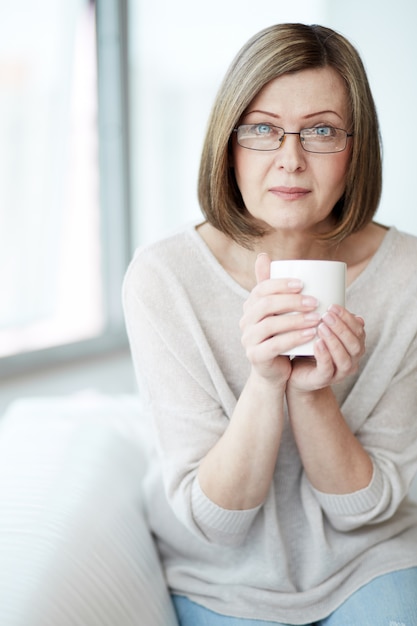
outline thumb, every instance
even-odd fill
[[[260,253],[257,258],[255,264],[255,273],[257,285],[261,282],[270,278],[270,263],[271,263],[268,253]]]

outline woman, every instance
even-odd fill
[[[381,190],[381,161],[377,116],[362,62],[348,40],[329,28],[286,23],[268,28],[249,40],[234,60],[217,95],[206,135],[199,176],[199,200],[206,221],[139,251],[128,270],[124,290],[125,311],[134,362],[144,400],[155,425],[158,457],[151,467],[145,488],[149,501],[149,520],[157,541],[180,626],[286,624],[332,626],[372,626],[417,623],[417,507],[406,496],[417,467],[417,314],[417,239],[373,222]],[[334,306],[320,319],[316,313],[317,301],[297,281],[269,278],[270,260],[295,258],[340,260],[347,264],[347,307]],[[289,358],[282,353],[315,336],[315,358]]]

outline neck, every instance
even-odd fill
[[[318,240],[316,236],[303,233],[273,231],[275,232],[265,236],[255,244],[253,251],[256,256],[261,252],[267,252],[272,260],[287,259],[324,259],[328,260],[335,259],[337,255],[337,245]]]
[[[318,241],[315,237],[292,232],[275,232],[265,236],[255,244],[251,250],[244,248],[205,222],[197,228],[200,235],[224,269],[245,289],[250,290],[255,286],[254,266],[257,255],[261,252],[267,252],[272,260],[289,259],[319,259],[344,261],[348,267],[348,284],[353,281],[366,266],[380,245],[386,233],[386,228],[376,224],[371,223],[359,232],[348,237],[338,245]]]
[[[247,290],[251,290],[255,284],[254,266],[257,255],[261,252],[267,252],[271,260],[290,259],[336,259],[336,248],[320,242],[313,238],[290,233],[275,232],[262,238],[250,250],[240,245],[207,223],[204,223],[197,228],[200,235],[224,269],[242,286]]]

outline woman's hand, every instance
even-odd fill
[[[255,269],[257,284],[251,293],[244,306],[244,313],[240,323],[242,334],[242,343],[254,371],[262,378],[285,384],[292,372],[291,363],[288,357],[280,355],[314,337],[319,320],[319,316],[315,311],[318,302],[313,298],[301,294],[302,283],[296,280],[276,279],[270,279],[270,257],[266,254],[260,254],[257,259]],[[284,314],[295,311],[296,313],[289,315]]]
[[[364,320],[360,317],[353,314],[341,306],[333,305],[323,317],[317,331],[318,338],[314,345],[314,351],[315,359],[296,358],[293,362],[292,373],[288,383],[293,390],[304,391],[311,391],[324,388],[338,382],[357,371],[360,360],[365,351],[365,337]]]
[[[321,492],[335,494],[347,494],[366,488],[372,479],[373,471],[373,463],[370,456],[347,424],[331,386],[347,377],[358,369],[360,359],[365,350],[365,335],[363,318],[356,316],[341,306],[332,306],[320,322],[314,347],[315,358],[295,358],[292,362],[292,372],[286,387],[286,395],[289,419],[303,466],[311,484]]]

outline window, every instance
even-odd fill
[[[56,361],[121,345],[126,341],[119,294],[121,282],[130,254],[128,227],[127,97],[122,40],[126,22],[124,3],[116,0],[100,4],[97,12],[93,1],[74,0],[58,3],[53,0],[20,0],[0,10],[0,282],[2,293],[0,312],[0,374],[6,375],[36,364]]]

